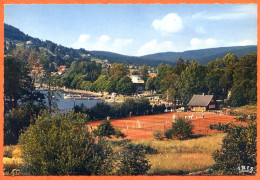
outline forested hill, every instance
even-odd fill
[[[193,50],[181,52],[173,52],[157,53],[144,56],[141,57],[145,58],[159,60],[163,61],[176,62],[181,56],[183,60],[184,59],[194,60],[200,63],[205,65],[209,62],[218,58],[223,58],[226,54],[231,53],[232,53],[239,57],[243,56],[246,54],[250,54],[256,52],[257,52],[257,46],[253,45],[249,45],[247,46],[243,46],[225,47],[213,48],[197,50]]]
[[[80,59],[87,56],[85,54],[89,54],[93,57],[100,59],[106,59],[112,63],[117,62],[131,64],[136,64],[141,65],[146,64],[152,66],[156,66],[161,63],[169,64],[174,65],[181,56],[183,59],[194,60],[204,65],[205,65],[210,61],[214,60],[217,58],[222,58],[228,53],[232,53],[239,57],[251,53],[258,51],[256,46],[245,46],[229,47],[213,48],[209,49],[195,50],[180,52],[170,52],[158,53],[139,57],[135,56],[128,56],[110,52],[102,51],[90,51],[83,49],[75,49],[62,46],[55,43],[49,40],[43,41],[37,38],[34,38],[22,32],[18,29],[10,25],[4,24],[5,49],[5,53],[12,49],[12,47],[18,44],[23,45],[28,41],[30,41],[33,43],[33,47],[38,50],[43,51],[47,53],[51,59],[59,64],[69,64],[76,59]]]
[[[120,63],[137,64],[141,65],[146,64],[152,66],[157,66],[161,63],[167,64],[174,65],[177,63],[169,61],[167,62],[163,60],[157,59],[152,59],[140,57],[134,56],[129,56],[116,53],[104,51],[90,51],[93,55],[100,59],[106,59],[110,61],[112,63],[118,62]]]

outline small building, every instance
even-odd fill
[[[207,110],[212,110],[216,109],[216,100],[214,99],[214,95],[204,95],[204,93],[201,95],[199,95],[195,94],[187,105],[191,108],[191,111],[196,111],[205,112]]]
[[[65,70],[63,69],[59,69],[61,70],[58,70],[57,74],[59,75],[63,75],[65,72]]]
[[[144,91],[145,85],[144,81],[140,75],[132,75],[128,76],[130,77],[133,83],[136,87],[138,93],[139,92]]]
[[[61,65],[58,69],[58,73],[57,71],[58,75],[62,75],[68,71],[68,68],[67,70],[66,65]]]
[[[33,45],[33,42],[31,41],[26,41],[26,44],[29,45]]]
[[[128,77],[130,77],[133,83],[143,84],[144,82],[144,81],[140,75],[131,75]]]

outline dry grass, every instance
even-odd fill
[[[237,114],[242,114],[240,115],[244,114],[248,115],[249,114],[256,114],[257,112],[257,106],[255,105],[246,105],[246,106],[230,108],[233,110],[231,111]]]
[[[170,153],[168,152],[175,153],[202,153],[200,152],[206,153],[204,152],[210,153],[221,147],[223,137],[227,134],[223,133],[214,133],[216,134],[211,134],[206,136],[195,139],[183,140],[167,140],[161,141],[152,139],[148,140],[133,140],[132,143],[135,144],[141,144],[148,145],[162,153]]]
[[[147,156],[151,164],[151,168],[148,172],[148,174],[159,175],[176,174],[180,171],[189,172],[204,169],[214,164],[214,161],[210,154],[206,153],[176,153],[168,154],[164,153],[166,154],[149,155]]]
[[[12,155],[13,158],[20,158],[21,156],[21,150],[19,146],[17,145],[13,147],[15,148],[14,149]]]
[[[23,163],[23,159],[21,158],[8,158],[4,157],[3,160],[4,170],[4,174],[7,175],[11,175],[15,173],[16,171],[20,169]]]
[[[222,139],[225,137],[225,133],[216,133],[196,139],[184,140],[183,141],[177,140],[157,141],[159,140],[136,140],[131,143],[138,144],[143,144],[148,145],[157,150],[159,154],[153,154],[147,155],[151,165],[151,169],[149,170],[148,174],[153,175],[163,175],[178,174],[179,171],[190,172],[200,170],[207,168],[211,166],[215,163],[212,157],[212,153],[216,150],[221,148],[222,143]]]
[[[19,146],[17,145],[16,145],[11,147],[13,147],[12,153],[12,157],[11,158],[5,157],[3,158],[4,172],[5,175],[19,175],[17,174],[23,163],[23,159],[21,157],[21,150]],[[10,148],[7,146],[5,147],[3,148]]]
[[[226,134],[222,133],[216,133],[195,139],[185,140],[165,140],[161,141],[157,140],[132,140],[131,143],[136,144],[142,144],[147,145],[157,150],[159,152],[156,154],[148,154],[147,156],[151,164],[151,168],[148,172],[149,175],[166,175],[177,174],[181,171],[186,173],[205,169],[211,166],[215,163],[212,157],[212,152],[216,150],[221,148],[222,140]],[[22,166],[23,162],[21,158],[21,150],[19,146],[14,146],[12,154],[12,158],[4,158],[3,161],[4,167],[4,171],[5,175],[9,175],[13,174],[13,171],[18,169]]]

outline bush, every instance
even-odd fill
[[[163,138],[163,132],[159,130],[157,130],[153,132],[153,135],[156,140],[163,140],[164,136]]]
[[[172,139],[172,133],[173,135],[172,130],[173,129],[168,129],[170,130],[166,130],[165,133],[165,137],[168,139]]]
[[[224,175],[238,175],[239,173],[238,167],[245,166],[253,167],[254,169],[253,174],[257,173],[256,172],[256,164],[257,166],[256,157],[256,138],[257,134],[256,123],[250,123],[248,126],[244,127],[240,125],[241,126],[234,126],[229,129],[228,132],[227,136],[223,139],[223,144],[221,149],[216,151],[213,153],[213,157],[216,163],[213,167],[213,169],[217,174]]]
[[[99,125],[98,125],[97,129],[93,130],[93,134],[96,136],[101,137],[106,137],[111,138],[112,135],[116,135],[114,134],[116,133],[114,128],[112,126],[109,120],[103,120],[101,124]]]
[[[138,144],[136,145],[132,144],[128,144],[124,147],[129,150],[134,151],[140,152],[146,154],[153,154],[157,153],[157,150],[152,148],[148,145]]]
[[[89,110],[89,114],[92,119],[101,119],[99,120],[107,118],[107,116],[109,116],[111,109],[111,105],[107,104],[109,103],[102,102],[98,102],[96,105]]]
[[[143,152],[138,148],[132,149],[136,146],[131,145],[123,148],[123,149],[120,153],[118,158],[119,160],[117,167],[118,167],[117,171],[117,175],[142,175],[146,173],[150,168],[151,166],[148,161]]]
[[[220,123],[220,122],[217,124],[210,124],[209,127],[211,130],[216,130],[226,132],[229,130],[231,124],[229,123]]]
[[[122,133],[120,129],[116,128],[115,131],[115,137],[117,138],[121,138],[119,137],[124,138],[126,137],[125,134]]]
[[[4,155],[3,156],[8,158],[12,158],[12,155],[14,148],[13,146],[7,146],[5,147],[4,148]]]
[[[169,140],[172,137],[179,139],[185,139],[189,137],[193,134],[193,130],[194,126],[193,126],[191,121],[186,120],[183,118],[178,118],[175,120],[177,121],[172,123],[172,128],[164,133]]]
[[[30,122],[30,115],[28,111],[23,107],[18,107],[20,108],[14,108],[9,112],[4,115],[4,144],[7,145],[12,145],[17,144],[19,135],[20,135],[22,129],[29,126]]]
[[[173,137],[175,137],[179,139],[184,139],[190,137],[193,133],[193,131],[192,131],[194,127],[192,124],[192,122],[184,119],[185,118],[178,118],[175,123],[172,124],[172,133]]]
[[[122,140],[112,140],[108,141],[113,145],[111,146],[121,146],[121,147],[126,145],[127,144],[131,142],[131,140],[129,139],[126,139]]]
[[[106,141],[100,138],[97,140],[92,136],[85,125],[86,115],[80,114],[75,114],[72,112],[60,115],[55,115],[51,116],[46,113],[39,117],[34,125],[30,125],[28,129],[20,136],[19,143],[22,150],[22,154],[25,164],[25,166],[22,173],[26,175],[99,175],[110,174],[114,168],[113,165],[114,154],[111,148]]]

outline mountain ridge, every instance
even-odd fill
[[[4,24],[4,36],[5,40],[10,39],[8,40],[15,41],[20,41],[25,43],[27,41],[31,41],[40,47],[45,47],[55,54],[57,48],[62,49],[64,51],[62,55],[70,54],[71,56],[79,58],[83,54],[89,53],[89,54],[102,60],[106,59],[112,63],[116,62],[121,63],[138,64],[140,65],[145,64],[153,66],[156,66],[161,63],[173,65],[177,62],[180,57],[186,60],[193,60],[205,65],[209,62],[218,58],[223,58],[226,54],[231,53],[235,54],[236,56],[240,57],[246,54],[251,54],[249,53],[257,52],[257,46],[253,45],[245,46],[239,46],[223,47],[213,48],[194,50],[189,50],[181,52],[163,52],[145,55],[143,56],[132,56],[124,55],[117,53],[105,51],[92,51],[86,50],[82,48],[78,49],[69,48],[55,43],[49,40],[43,41],[38,38],[34,38],[14,27],[12,25]]]

